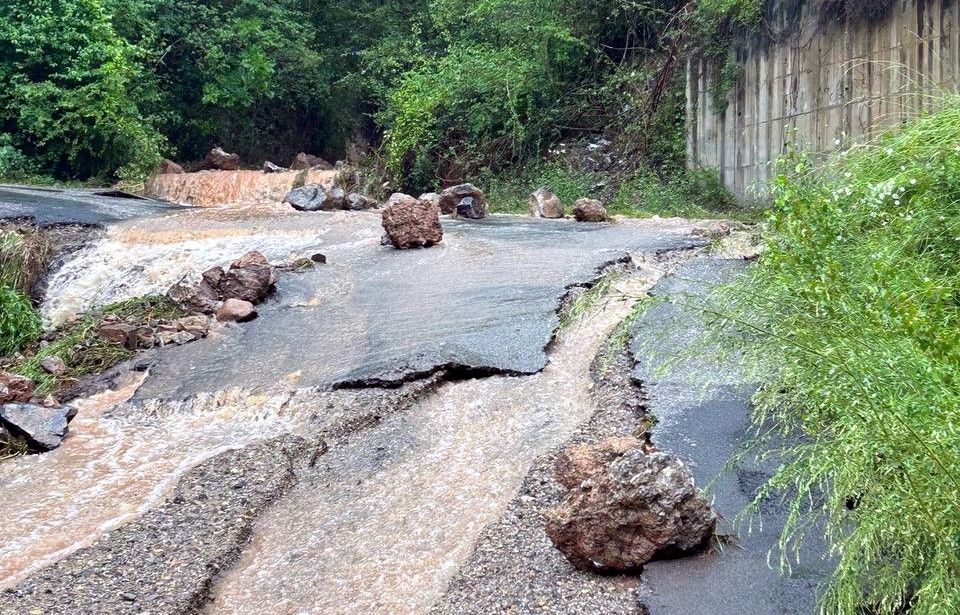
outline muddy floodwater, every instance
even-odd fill
[[[113,390],[78,401],[79,413],[63,446],[53,452],[1,464],[0,588],[30,588],[23,596],[55,597],[23,581],[54,565],[72,571],[114,531],[165,503],[184,475],[225,453],[287,433],[321,445],[324,454],[296,465],[294,484],[253,523],[233,565],[196,582],[207,613],[422,613],[430,609],[471,554],[482,531],[502,515],[536,459],[566,441],[596,410],[589,368],[610,335],[663,273],[657,255],[704,245],[688,220],[657,220],[591,224],[497,215],[482,221],[444,220],[445,241],[429,250],[398,251],[380,244],[380,218],[376,212],[302,213],[274,203],[212,208],[158,208],[133,215],[112,203],[100,209],[124,213],[103,218],[107,229],[51,275],[41,313],[49,323],[62,322],[90,307],[149,293],[162,293],[174,283],[258,249],[274,264],[322,253],[328,262],[305,272],[280,274],[276,295],[260,307],[260,318],[244,325],[217,325],[206,339],[144,356],[140,371],[114,381]],[[565,297],[616,264],[620,271],[612,288],[561,331],[558,311]],[[91,604],[113,604],[114,612],[136,612],[138,598],[100,597],[92,589]],[[405,399],[386,410],[357,392],[378,391]],[[136,553],[130,553],[121,573],[136,578]],[[113,579],[118,573],[105,566],[82,574]],[[413,396],[403,393],[408,385],[429,380]]]

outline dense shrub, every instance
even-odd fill
[[[803,157],[794,157],[774,183],[776,206],[770,216],[769,248],[745,285],[735,288],[719,311],[728,317],[727,324],[751,338],[743,349],[764,386],[757,398],[757,423],[794,443],[781,452],[784,464],[762,493],[780,492],[789,496],[791,516],[784,538],[784,547],[826,519],[827,536],[838,565],[825,596],[825,612],[896,614],[908,609],[916,615],[960,612],[960,319],[960,103],[951,100],[944,111],[921,119],[900,134],[814,169]]]

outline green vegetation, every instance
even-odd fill
[[[53,333],[53,342],[39,349],[23,363],[15,367],[13,371],[33,379],[37,385],[37,394],[41,395],[55,390],[61,382],[72,380],[84,375],[99,373],[133,356],[133,352],[118,344],[104,340],[98,334],[98,328],[104,316],[113,315],[143,323],[156,319],[176,319],[186,314],[167,297],[159,295],[149,295],[111,304],[87,313]],[[44,359],[53,356],[62,359],[69,370],[63,376],[57,377],[45,371],[41,366]]]
[[[0,356],[13,354],[29,343],[36,341],[42,331],[41,322],[29,299],[29,294],[46,261],[49,247],[38,232],[28,232],[8,231],[0,229]]]
[[[0,284],[0,356],[11,354],[16,352],[25,345],[37,339],[42,330],[40,319],[25,295],[18,291],[6,285]]]
[[[756,397],[758,430],[790,444],[778,453],[784,463],[760,495],[786,495],[791,514],[782,545],[786,554],[823,519],[837,567],[824,597],[824,612],[930,615],[960,611],[960,247],[960,101],[950,99],[942,112],[922,118],[905,130],[816,168],[800,155],[791,156],[774,185],[776,203],[770,215],[767,250],[746,281],[723,296],[722,314],[729,328],[748,338],[742,349],[764,386]]]
[[[143,177],[163,156],[198,161],[215,143],[240,154],[252,167],[269,158],[285,164],[299,150],[350,160],[380,177],[357,183],[411,191],[434,189],[443,181],[501,179],[511,207],[537,187],[519,183],[540,174],[563,187],[586,172],[610,175],[603,196],[621,195],[620,212],[634,214],[676,212],[682,197],[654,197],[654,185],[668,186],[679,173],[684,184],[683,105],[680,52],[708,44],[726,55],[733,25],[754,19],[759,0],[705,0],[695,5],[683,0],[484,0],[360,0],[347,4],[323,0],[262,2],[214,0],[30,0],[0,5],[0,180],[39,181],[42,174],[59,180],[110,181]],[[580,148],[601,138],[609,142],[603,164],[585,163],[551,152]],[[553,167],[570,167],[562,177]],[[713,209],[704,198],[698,206]]]

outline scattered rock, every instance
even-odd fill
[[[35,384],[30,378],[0,370],[0,404],[4,404],[14,402],[24,403],[29,401],[34,394]]]
[[[68,370],[68,369],[64,361],[59,356],[51,355],[46,357],[41,361],[40,366],[47,372],[55,376],[63,376]]]
[[[222,275],[216,288],[220,299],[225,300],[232,298],[250,302],[255,305],[261,303],[270,292],[275,282],[275,275],[274,270],[263,254],[254,251],[246,254],[232,263],[229,270]]]
[[[327,188],[321,185],[309,185],[293,189],[284,197],[283,202],[289,204],[295,209],[302,211],[326,211],[344,209],[347,205],[347,200],[344,192],[340,187]]]
[[[438,209],[428,203],[422,202],[408,195],[394,194],[382,214],[382,224],[386,234],[386,240],[396,248],[403,249],[422,247],[429,247],[441,241],[443,236],[443,230],[440,222]]]
[[[472,219],[481,219],[487,216],[486,206],[472,197],[466,197],[461,199],[457,206],[456,211],[457,216]]]
[[[210,322],[206,316],[198,315],[193,315],[174,320],[171,324],[175,326],[175,330],[189,333],[198,339],[206,336],[209,330]]]
[[[542,187],[530,195],[528,202],[530,215],[534,217],[547,218],[561,218],[565,217],[563,205],[561,201],[553,191],[546,187]]]
[[[154,347],[157,343],[157,339],[152,328],[146,326],[142,326],[137,329],[136,336],[136,345],[133,349],[141,349],[146,350]]]
[[[228,153],[219,147],[215,147],[208,153],[203,162],[204,169],[225,170],[238,170],[240,166],[240,158],[238,154]]]
[[[429,192],[420,195],[419,200],[431,204],[439,209],[440,205],[440,194],[433,192]]]
[[[132,350],[137,348],[137,327],[123,322],[106,322],[100,326],[98,333],[101,338],[107,341],[121,345],[128,349]]]
[[[573,211],[573,215],[577,221],[586,222],[603,222],[609,219],[607,212],[601,201],[594,199],[582,198],[576,201]]]
[[[185,172],[182,166],[168,159],[163,159],[160,164],[157,170],[157,174],[163,175],[164,174],[183,174]]]
[[[385,204],[385,207],[388,207],[394,204],[403,202],[407,202],[413,198],[412,196],[404,193],[392,193],[388,198]]]
[[[694,482],[693,476],[679,459],[663,453],[645,454],[641,449],[632,449],[618,457],[571,491],[562,503],[547,512],[546,532],[555,545],[576,568],[598,572],[618,572],[635,571],[654,558],[679,556],[702,548],[714,531],[716,515]]]
[[[439,196],[439,208],[442,214],[452,214],[457,213],[458,207],[465,198],[470,198],[474,199],[474,206],[477,212],[482,212],[481,218],[487,214],[487,205],[484,193],[478,188],[472,184],[466,183],[447,188],[442,191]]]
[[[345,209],[356,211],[370,209],[378,207],[379,203],[374,199],[358,193],[350,193],[346,198],[344,205]]]
[[[262,168],[263,173],[276,173],[285,172],[289,169],[287,169],[269,161],[264,161]]]
[[[187,331],[162,331],[157,334],[157,338],[161,346],[174,345],[182,345],[197,340],[198,336],[191,332]]]
[[[311,256],[311,260],[319,264],[326,264],[328,258],[324,254],[316,253]]]
[[[220,266],[204,272],[200,285],[192,286],[183,281],[179,282],[170,288],[167,293],[168,298],[175,302],[180,308],[189,313],[212,314],[216,312],[219,304],[218,292],[215,286],[211,284],[210,279],[217,279],[225,274]]]
[[[257,312],[254,306],[251,302],[239,299],[229,298],[224,301],[217,312],[217,319],[222,322],[246,322],[252,320],[257,317]]]
[[[604,469],[609,464],[629,451],[643,448],[645,443],[637,438],[628,437],[612,437],[595,444],[584,444],[571,446],[562,451],[557,459],[555,467],[555,478],[560,484],[569,489],[573,489]]]
[[[304,152],[299,152],[290,165],[290,170],[302,170],[314,168],[318,168],[322,170],[333,170],[334,167],[328,162],[321,158]]]
[[[68,423],[76,415],[76,409],[71,407],[58,407],[52,408],[24,403],[8,403],[0,407],[0,422],[11,434],[24,438],[33,451],[46,451],[54,449],[60,445],[68,430]]]

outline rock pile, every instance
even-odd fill
[[[564,501],[547,512],[546,532],[557,548],[579,569],[598,572],[635,572],[652,559],[687,554],[702,548],[713,534],[717,518],[711,507],[695,484],[692,474],[679,459],[660,452],[646,453],[642,442],[632,438],[616,438],[597,445],[574,447],[559,457],[556,469],[556,480],[571,489]]]
[[[199,283],[195,287],[180,281],[168,291],[168,297],[187,312],[205,314],[231,314],[230,320],[241,306],[234,301],[229,310],[221,312],[221,303],[231,299],[249,303],[249,309],[265,300],[274,287],[276,280],[276,273],[274,268],[260,252],[249,252],[232,263],[228,270],[218,267],[214,267],[204,272]],[[248,320],[256,315],[256,311],[247,311],[243,318]]]
[[[293,189],[284,197],[283,202],[289,204],[295,209],[302,211],[364,210],[377,207],[379,203],[372,198],[356,193],[346,194],[342,188],[336,187],[327,187],[316,184],[312,184]]]

